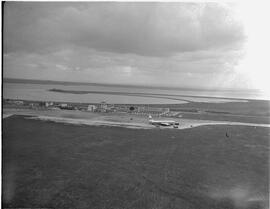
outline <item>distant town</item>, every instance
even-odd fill
[[[140,115],[151,115],[160,117],[164,116],[165,117],[181,117],[180,112],[178,111],[171,111],[169,107],[155,107],[154,105],[132,104],[111,104],[104,101],[97,103],[88,104],[86,103],[72,103],[64,102],[42,101],[33,101],[21,100],[7,99],[3,99],[3,106],[11,108],[21,108],[41,110],[75,110],[87,112],[106,113],[114,113],[112,112],[121,113],[126,113]]]

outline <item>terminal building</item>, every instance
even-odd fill
[[[155,107],[143,106],[139,106],[137,109],[138,112],[141,113],[154,114],[152,115],[158,114],[159,114],[159,115],[168,113],[171,110],[168,108],[163,108]]]
[[[115,110],[115,108],[113,104],[109,104],[103,101],[104,102],[102,102],[99,104],[98,104],[96,109],[94,110],[97,112],[114,112]]]
[[[96,111],[97,107],[96,105],[88,105],[87,110],[87,111],[91,111],[92,112]]]

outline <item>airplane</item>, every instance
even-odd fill
[[[171,125],[175,126],[178,126],[179,124],[178,122],[171,120],[153,120],[151,115],[149,115],[149,123],[153,125],[160,126],[173,126]]]

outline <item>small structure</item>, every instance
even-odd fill
[[[45,102],[45,107],[50,107],[54,105],[54,103],[52,102]]]
[[[113,104],[108,104],[104,101],[100,103],[96,109],[96,111],[101,112],[114,112],[115,110],[115,108]]]
[[[60,108],[67,108],[69,106],[67,104],[63,103],[61,105],[60,103]]]
[[[36,108],[40,105],[37,103],[29,103],[29,107],[32,108]]]
[[[88,111],[94,112],[97,108],[95,105],[88,105],[87,110]]]
[[[113,104],[108,104],[107,107],[106,112],[115,112],[115,108]]]
[[[155,107],[143,106],[139,106],[138,108],[138,112],[140,113],[155,114],[165,114],[169,112],[171,110],[168,108],[163,108]]]
[[[40,108],[41,107],[45,107],[46,103],[42,101],[40,102],[39,103]]]
[[[24,103],[24,102],[20,100],[16,100],[15,99],[14,104],[19,105],[23,105]]]
[[[114,108],[116,110],[114,111],[121,112],[125,112],[125,113],[129,111],[129,110],[128,106],[124,105],[119,105]]]
[[[63,105],[63,103],[59,105],[59,108],[65,110],[73,110],[76,108],[74,106],[70,105],[64,103]]]
[[[105,110],[105,112],[108,106],[106,102],[104,101],[100,103],[100,108],[101,110]]]

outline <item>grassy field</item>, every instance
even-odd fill
[[[199,119],[206,120],[227,121],[250,122],[251,123],[270,123],[269,118],[270,120],[270,102],[261,100],[250,100],[247,102],[239,102],[217,103],[219,104],[212,103],[190,102],[190,103],[175,105],[171,105],[171,111],[183,111],[182,118]]]
[[[140,130],[112,127],[78,126],[26,119],[22,116],[13,116],[3,120],[3,141],[2,145],[3,179],[3,207],[35,208],[40,207],[62,208],[129,209],[137,208],[142,209],[176,208],[187,209],[232,209],[236,208],[261,209],[268,209],[269,143],[269,128],[237,126],[206,126],[183,130]]]
[[[182,117],[181,118],[185,119],[204,120],[223,121],[239,122],[246,123],[251,123],[266,124],[270,124],[270,117],[268,116],[258,116],[240,115],[222,114],[207,114],[209,113],[203,114],[184,113],[180,113]]]

